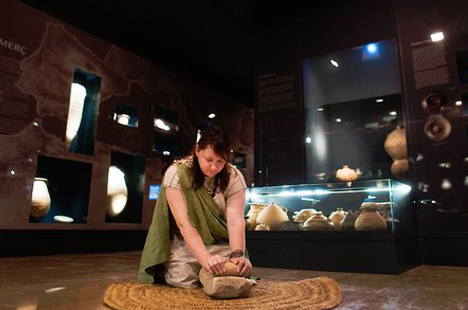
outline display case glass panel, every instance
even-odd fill
[[[307,182],[314,183],[335,181],[335,172],[345,164],[354,169],[359,169],[361,179],[392,178],[396,176],[391,170],[392,158],[384,148],[385,138],[399,125],[404,126],[402,101],[396,44],[395,40],[388,40],[368,44],[319,56],[305,58],[303,62],[305,125],[305,145],[307,173]]]
[[[278,186],[247,188],[247,205],[245,210],[246,226],[247,230],[286,231],[332,231],[336,232],[355,231],[380,231],[384,233],[389,233],[399,231],[410,231],[414,230],[410,200],[411,186],[389,179],[375,180]]]

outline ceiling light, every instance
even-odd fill
[[[384,99],[380,98],[379,98],[375,100],[376,103],[380,103],[384,102]]]
[[[366,45],[366,51],[371,54],[377,53],[378,51],[377,44],[373,43]]]
[[[390,110],[389,115],[396,116],[397,114],[397,112],[395,111],[391,111]]]
[[[306,143],[310,144],[311,142],[311,138],[310,137],[306,137]]]
[[[341,118],[337,118],[336,117],[335,122],[342,122],[342,119]]]
[[[334,66],[338,68],[339,66],[338,62],[337,61],[332,59],[331,61],[330,59],[330,63]]]
[[[13,170],[10,170],[10,173],[12,176],[16,174],[17,173]]]
[[[319,109],[318,107],[316,111],[320,112],[324,111],[324,108],[323,107],[319,107]]]
[[[464,103],[460,100],[459,100],[455,102],[455,105],[458,106],[462,106],[463,104]]]
[[[441,41],[444,39],[444,35],[443,32],[435,32],[430,35],[432,42],[436,42]]]
[[[216,117],[217,116],[213,113],[212,113],[208,115],[208,118],[212,119]]]

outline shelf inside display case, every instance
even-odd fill
[[[260,187],[247,189],[247,205],[245,210],[247,246],[254,265],[265,267],[344,271],[397,274],[418,264],[418,241],[413,222],[411,203],[411,186],[391,179],[360,181]]]

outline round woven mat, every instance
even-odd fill
[[[223,300],[210,298],[199,288],[189,289],[175,288],[164,285],[151,285],[132,282],[121,282],[110,285],[105,292],[103,300],[106,305],[114,309],[178,309],[182,310],[193,309],[288,309],[331,309],[341,304],[341,290],[336,281],[327,277],[319,277],[317,278],[286,282],[275,282],[261,281],[253,287],[249,298]]]

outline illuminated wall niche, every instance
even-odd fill
[[[87,155],[94,155],[94,143],[96,132],[97,113],[99,108],[99,102],[101,83],[101,78],[93,74],[77,69],[76,68],[74,75],[70,93],[69,109],[66,132],[66,148],[68,152],[79,153]]]

